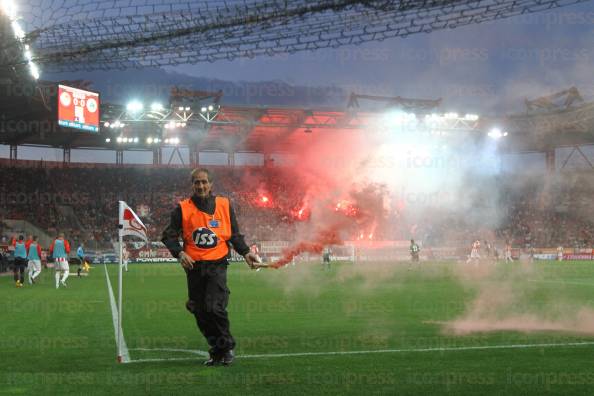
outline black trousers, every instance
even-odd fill
[[[25,259],[18,257],[16,257],[14,261],[13,268],[14,282],[19,281],[24,284],[24,272],[27,266],[28,261]]]
[[[230,332],[230,325],[226,308],[228,304],[230,291],[227,286],[227,259],[213,262],[197,262],[192,270],[186,270],[189,300],[187,304],[188,310],[194,314],[198,328],[206,339],[210,347],[210,352],[214,354],[220,354],[235,348],[235,342]]]

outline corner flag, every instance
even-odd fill
[[[122,288],[123,242],[123,236],[133,236],[138,237],[148,243],[147,229],[135,212],[123,201],[119,201],[118,231],[119,241],[119,257],[118,280],[118,324],[116,344],[117,344],[117,361],[121,363],[126,363],[127,353],[125,355],[122,350],[123,339],[122,320]]]
[[[121,237],[129,235],[138,237],[146,241],[148,240],[147,233],[147,229],[140,219],[132,209],[123,201],[119,201],[119,236]]]

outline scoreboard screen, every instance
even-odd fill
[[[99,94],[63,85],[58,85],[58,123],[60,126],[78,129],[90,132],[99,132]]]

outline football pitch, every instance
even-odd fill
[[[52,270],[44,270],[37,284],[16,290],[10,276],[0,277],[1,363],[0,394],[112,395],[119,394],[268,394],[272,395],[333,394],[568,394],[591,394],[594,384],[594,323],[587,314],[594,306],[594,262],[545,262],[490,265],[486,272],[451,262],[423,262],[409,269],[407,263],[333,263],[329,270],[316,263],[304,263],[278,270],[250,271],[245,264],[231,264],[227,278],[231,292],[229,310],[232,332],[237,342],[236,359],[231,367],[202,367],[207,347],[190,314],[185,310],[186,292],[185,276],[178,264],[136,264],[124,276],[123,330],[129,362],[117,364],[111,296],[108,284],[117,292],[117,266],[95,265],[88,277],[78,278],[72,273],[66,289],[55,289]],[[476,297],[487,296],[487,322],[513,326],[492,331],[456,333],[447,326],[484,302]],[[519,324],[509,318],[520,318]]]

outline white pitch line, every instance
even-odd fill
[[[197,350],[182,349],[168,348],[132,348],[128,350],[141,351],[155,351],[176,352],[181,352],[199,355],[204,357],[208,357],[209,353],[207,351]]]
[[[117,329],[118,325],[118,314],[117,307],[114,296],[108,273],[106,263],[104,266],[109,295],[113,322],[115,337],[116,345],[117,347],[118,331]],[[124,334],[122,328],[122,363],[127,363],[131,361],[128,349],[125,341]]]
[[[594,345],[594,341],[589,342],[555,343],[531,344],[520,344],[498,345],[478,346],[456,347],[434,348],[402,349],[366,350],[356,351],[312,352],[273,354],[257,354],[239,355],[235,357],[239,359],[266,358],[299,357],[324,356],[350,355],[389,353],[407,353],[430,352],[465,351],[480,350],[511,349],[545,348],[558,347],[590,346]],[[137,359],[129,361],[128,363],[156,362],[163,361],[176,361],[195,360],[195,358],[150,358],[148,359]],[[182,350],[185,352],[189,352],[193,350]]]
[[[560,284],[579,285],[594,286],[594,282],[588,282],[572,281],[568,281],[548,280],[528,280],[529,282],[542,283],[553,283]]]

